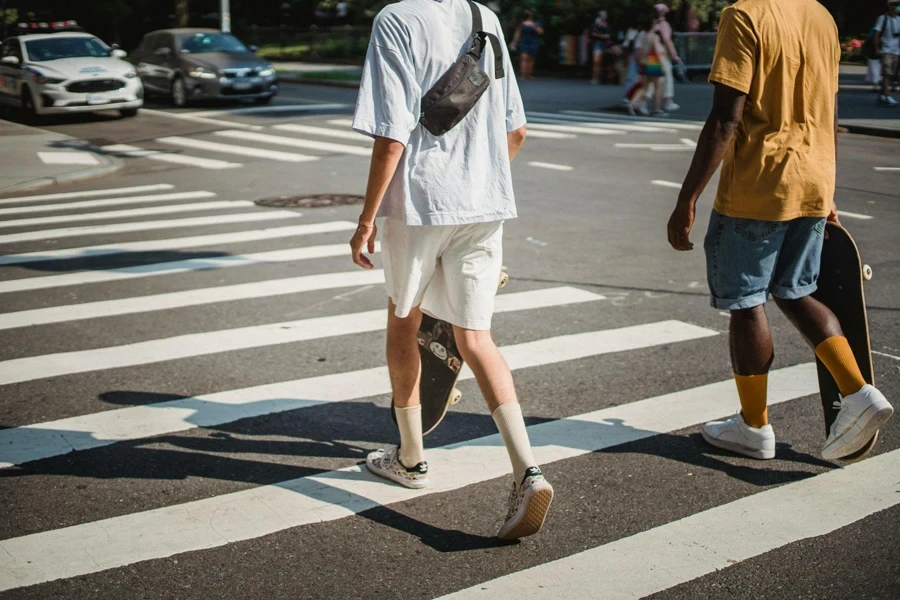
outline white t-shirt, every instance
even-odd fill
[[[881,51],[886,54],[891,54],[900,55],[900,16],[894,16],[889,18],[887,24],[885,24],[886,15],[881,15],[876,22],[875,29],[876,32],[881,32],[884,26],[884,31],[881,35]]]
[[[492,83],[472,110],[459,125],[440,137],[433,136],[419,123],[421,98],[469,47],[472,27],[471,11],[466,0],[405,0],[385,7],[376,18],[363,72],[353,125],[354,130],[367,135],[391,138],[405,144],[405,152],[384,197],[379,214],[412,225],[451,225],[497,221],[516,217],[506,134],[525,125],[526,120],[522,101],[499,22],[495,14],[480,5],[484,29],[501,39],[505,77],[494,81],[494,56],[490,42],[485,46],[480,65],[492,77]]]

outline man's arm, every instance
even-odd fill
[[[741,91],[716,82],[712,110],[701,132],[691,166],[682,186],[676,207],[668,223],[668,239],[673,248],[683,251],[693,249],[693,244],[689,238],[694,219],[696,202],[723,159],[732,142],[734,134],[740,123],[747,95]]]
[[[350,243],[354,263],[361,267],[368,269],[375,268],[370,259],[361,253],[364,246],[371,255],[375,252],[375,244],[377,232],[374,221],[385,193],[394,175],[405,148],[401,142],[385,137],[376,137],[373,149],[364,206],[359,219],[359,224]]]
[[[509,160],[512,161],[518,153],[524,144],[526,137],[526,126],[523,126],[518,129],[507,133],[507,137],[509,154]]]
[[[835,167],[837,171],[838,147],[839,121],[838,110],[838,97],[836,94],[835,98],[834,121],[834,138],[835,160]],[[831,210],[828,217],[828,221],[839,223],[838,214],[835,201],[833,199]]]
[[[674,46],[672,39],[673,32],[670,24],[666,21],[661,24],[660,28],[666,50],[673,61],[674,62],[680,62],[680,58]]]

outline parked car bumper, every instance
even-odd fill
[[[119,89],[111,91],[84,93],[74,93],[67,90],[64,85],[48,85],[32,91],[37,114],[61,114],[77,112],[93,112],[107,110],[123,110],[139,108],[143,105],[144,92],[140,80],[135,78],[127,81],[126,85]]]
[[[208,80],[200,80],[190,77],[185,78],[188,98],[192,100],[217,99],[253,99],[273,96],[278,93],[278,84],[277,77],[255,77],[238,80],[223,77],[218,79]]]

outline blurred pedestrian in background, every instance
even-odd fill
[[[626,91],[624,98],[624,102],[629,103],[634,90],[634,86],[638,83],[640,78],[639,65],[635,59],[637,51],[643,38],[644,33],[638,26],[632,26],[626,31],[623,42],[623,50],[627,71],[624,83],[624,87]]]
[[[520,79],[529,80],[533,78],[535,59],[540,49],[540,37],[544,31],[540,23],[536,21],[534,13],[527,9],[524,14],[524,18],[517,28],[510,46],[513,51],[518,51],[520,63]]]
[[[603,57],[606,50],[610,47],[612,40],[611,32],[608,21],[608,14],[605,10],[601,10],[592,25],[589,35],[592,45],[593,64],[592,83],[597,84],[601,83]]]
[[[875,25],[874,42],[881,61],[882,79],[882,87],[878,102],[890,106],[895,106],[899,103],[890,95],[892,85],[898,69],[898,59],[900,59],[900,16],[898,16],[898,8],[900,8],[900,0],[888,0],[885,14],[880,16]]]
[[[646,105],[645,93],[652,87],[654,100],[653,109],[653,115],[665,115],[662,107],[664,67],[663,66],[667,51],[660,32],[653,21],[648,18],[643,28],[644,32],[637,50],[635,58],[639,65],[641,80],[632,94],[627,106],[628,111],[632,116],[639,112],[645,116],[651,114]]]
[[[668,112],[675,111],[681,107],[674,102],[674,84],[673,63],[680,63],[680,58],[672,42],[672,27],[666,19],[670,9],[665,3],[655,4],[656,20],[654,31],[658,33],[666,51],[666,55],[663,60],[662,66],[664,74],[660,83],[665,86],[663,96],[663,109]],[[648,100],[652,91],[655,97],[655,88],[646,90]]]

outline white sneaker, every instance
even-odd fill
[[[759,429],[748,426],[739,412],[733,417],[723,421],[713,421],[705,424],[701,431],[703,437],[710,444],[716,447],[732,451],[755,459],[772,459],[775,455],[775,440],[774,431],[771,425],[766,425]]]
[[[513,483],[513,488],[508,498],[508,511],[505,521],[498,534],[498,538],[502,540],[513,540],[532,535],[540,530],[546,518],[553,496],[553,488],[545,479],[538,467],[530,467],[526,472],[521,484]]]
[[[665,104],[663,108],[667,112],[671,112],[676,111],[680,109],[680,105],[679,105],[673,101],[670,100],[669,102]]]
[[[366,459],[366,466],[372,473],[400,484],[408,488],[419,489],[426,487],[430,482],[427,463],[423,461],[411,468],[407,468],[399,461],[399,448],[385,450],[381,448],[369,454]]]
[[[891,106],[895,106],[899,103],[892,96],[880,95],[877,102]]]
[[[841,408],[832,426],[822,451],[823,458],[830,460],[839,459],[854,453],[866,445],[893,414],[893,409],[882,393],[872,386],[867,384],[861,390],[842,399]]]

